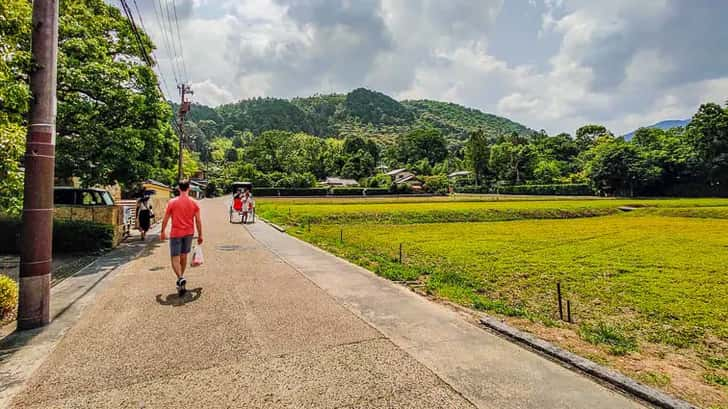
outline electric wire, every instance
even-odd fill
[[[162,40],[165,46],[170,62],[170,64],[175,83],[179,84],[179,76],[177,73],[174,57],[169,53],[174,51],[172,49],[166,27],[163,22],[163,18],[160,16],[163,16],[161,2],[159,5],[159,12],[158,7],[157,0],[152,0],[156,21],[158,26],[159,26],[162,37]]]

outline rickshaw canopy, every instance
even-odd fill
[[[252,193],[253,186],[252,182],[247,182],[243,181],[245,182],[233,182],[231,186],[232,186],[232,191],[233,193],[237,191],[238,190],[250,190]]]

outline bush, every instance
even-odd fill
[[[15,311],[18,303],[18,287],[15,281],[9,277],[4,275],[0,275],[0,320],[6,318]]]
[[[19,242],[22,223],[19,218],[0,218],[0,254],[15,254],[19,252]]]
[[[385,174],[377,174],[367,179],[366,186],[372,188],[388,188],[391,183],[391,177]]]
[[[94,251],[111,248],[113,247],[114,229],[112,225],[86,221],[64,221],[54,220],[53,239],[53,249],[57,252],[85,252]]]
[[[332,190],[332,194],[335,195],[343,195],[362,196],[364,191],[366,190],[365,188],[357,187],[344,187],[342,188],[333,188]]]
[[[490,193],[490,191],[489,187],[485,186],[476,186],[470,185],[472,186],[464,186],[456,187],[455,191],[458,193],[471,193],[475,194],[482,193]]]
[[[424,183],[426,191],[433,193],[440,194],[448,194],[449,181],[446,175],[436,175],[434,176],[424,176]]]
[[[113,247],[114,229],[112,225],[86,221],[77,221],[55,220],[53,227],[53,251],[61,253],[84,252],[90,252]],[[20,219],[0,219],[0,253],[19,253],[20,247],[20,237],[22,226]]]
[[[254,186],[253,190],[253,194],[260,197],[281,196],[325,196],[328,194],[329,188],[285,188],[265,187],[259,188]]]
[[[506,194],[533,195],[583,195],[581,196],[595,195],[593,190],[588,184],[550,184],[546,185],[524,185],[502,186],[497,189],[497,193]]]

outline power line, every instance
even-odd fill
[[[131,10],[125,0],[120,0],[124,13],[129,21],[131,26],[132,31],[140,48],[141,53],[141,57],[151,68],[152,64],[147,52],[140,34],[139,33]]]
[[[170,40],[174,55],[174,62],[176,65],[177,72],[180,78],[177,84],[185,82],[184,74],[182,70],[180,62],[178,59],[180,55],[178,51],[178,44],[175,40],[175,33],[174,26],[172,22],[172,14],[170,9],[168,0],[159,0],[164,3],[163,10],[163,15],[165,15],[165,20]]]
[[[173,76],[175,80],[175,83],[179,83],[179,76],[177,73],[175,64],[174,57],[170,55],[170,51],[174,52],[173,51],[170,42],[166,27],[163,22],[163,18],[159,15],[163,15],[161,3],[159,5],[159,12],[157,5],[157,0],[152,0],[155,15],[157,23],[160,29],[162,35],[162,39],[167,50],[167,54],[170,56],[170,62]]]
[[[180,33],[179,25],[178,21],[176,5],[176,1],[172,0],[172,3],[174,11],[174,17],[178,40],[180,48],[180,54],[182,66],[184,73],[185,78],[185,82],[189,80],[183,49],[184,49]]]
[[[133,14],[127,3],[127,0],[120,0],[123,11],[129,21],[131,29],[134,35],[143,57],[144,62],[151,68],[153,69],[153,65],[146,51],[146,48],[136,25]],[[172,125],[175,129],[180,138],[182,138],[183,133],[179,125],[176,121],[172,121]],[[162,98],[167,102],[164,91],[162,89],[158,80],[156,84],[158,90]],[[135,0],[133,0],[135,4],[136,7],[136,4]],[[140,21],[141,23],[141,16]]]
[[[169,91],[169,87],[163,72],[160,68],[158,64],[158,59],[155,52],[154,48],[152,47],[151,51],[154,61],[154,66],[159,77],[164,85],[165,90]],[[141,13],[136,0],[132,0],[138,16],[140,24],[142,28],[143,32],[148,33],[143,20],[142,13]],[[166,102],[167,98],[162,90],[162,95]]]

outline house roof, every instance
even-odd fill
[[[450,179],[452,177],[465,176],[469,175],[472,173],[469,171],[455,171],[457,172],[453,172],[447,175]]]
[[[386,173],[386,175],[393,176],[394,176],[407,170],[406,168],[398,168],[400,169],[395,169]]]
[[[408,182],[420,182],[416,175],[412,174],[411,174],[395,180],[394,182],[398,184]]]
[[[356,180],[352,179],[348,179],[336,177],[328,177],[324,180],[326,184],[330,184],[351,185],[357,185],[359,184]]]
[[[169,189],[170,187],[167,185],[157,181],[150,179],[148,179],[143,182],[144,184],[148,184]]]

